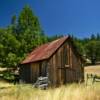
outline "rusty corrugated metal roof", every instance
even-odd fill
[[[67,35],[66,37],[61,38],[46,44],[42,45],[34,50],[28,55],[24,61],[23,60],[21,64],[24,64],[38,61],[42,60],[47,59],[51,56],[52,56],[53,52],[54,54],[56,50],[68,39]]]

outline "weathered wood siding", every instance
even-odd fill
[[[26,64],[20,67],[20,78],[22,82],[29,83],[35,83],[38,77],[43,76],[47,76],[48,72],[48,70],[47,72],[48,68],[47,63],[48,65],[47,61],[42,61],[40,62],[33,63],[29,64]]]
[[[35,83],[38,77],[42,76],[46,77],[44,76],[47,76],[47,70],[48,66],[47,65],[47,61],[40,61],[42,62],[32,63],[31,66],[31,70],[30,75],[32,84],[33,83]]]
[[[70,57],[71,61],[70,59],[70,65],[73,70],[72,73],[72,78],[73,76],[72,81],[76,81],[77,82],[82,81],[84,77],[83,78],[84,74],[84,69],[83,68],[81,59],[78,57],[76,52],[72,45],[69,43],[69,46],[71,50],[70,51]]]
[[[31,66],[31,73],[30,71],[31,82],[34,83],[36,82],[37,78],[39,75],[39,63],[32,63]]]
[[[50,58],[49,63],[50,67],[49,65],[50,69],[49,67],[49,76],[51,84],[51,85],[55,86],[55,85],[57,86],[58,85],[67,83],[72,82],[77,82],[81,80],[82,78],[83,73],[84,75],[83,70],[81,66],[82,62],[81,64],[80,58],[76,55],[78,54],[75,54],[74,48],[72,47],[71,42],[65,42],[54,55]],[[66,67],[66,65],[69,65],[69,67]]]

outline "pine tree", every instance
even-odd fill
[[[35,16],[32,10],[29,6],[26,5],[22,10],[19,16],[18,21],[18,33],[23,33],[26,31],[24,30],[30,29],[36,31],[41,31],[41,29],[37,16]]]

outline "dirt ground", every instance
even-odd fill
[[[88,73],[100,75],[100,65],[94,65],[92,66],[86,66],[84,69],[85,73]]]

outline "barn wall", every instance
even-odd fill
[[[82,71],[84,71],[82,67],[82,63],[80,58],[78,56],[76,52],[74,47],[72,46],[70,42],[69,42],[68,46],[69,52],[69,56],[70,58],[69,63],[72,71],[71,72],[70,78],[72,79],[70,79],[72,83],[73,82],[75,81],[78,82],[81,80],[83,80],[84,76],[83,78],[84,74],[84,72]],[[70,74],[70,71],[69,72]],[[67,74],[67,76],[68,76],[68,75]]]
[[[68,62],[68,50],[67,52],[68,49],[67,42],[61,47],[60,47],[58,51],[50,58],[49,63],[50,67],[49,71],[50,75],[50,80],[52,85],[58,85],[66,83],[65,82],[66,75],[65,74],[65,68],[64,70],[65,66],[65,63],[67,66]]]
[[[83,73],[84,74],[82,69],[81,64],[80,58],[76,55],[74,48],[73,48],[71,43],[67,41],[67,42],[64,43],[54,55],[50,58],[49,63],[50,67],[49,70],[50,76],[49,76],[51,83],[51,85],[55,85],[56,86],[62,84],[68,83],[71,82],[75,82],[79,81],[82,77]],[[69,67],[66,67],[66,65],[69,65]]]
[[[31,66],[31,70],[30,75],[31,79],[31,83],[35,83],[39,75],[39,63],[32,63]]]
[[[43,76],[43,77],[47,76],[47,61],[43,60],[45,61],[38,62],[36,63],[32,63],[31,66],[31,73],[30,71],[31,74],[30,75],[32,84],[33,83],[35,83],[38,78],[38,77]]]

